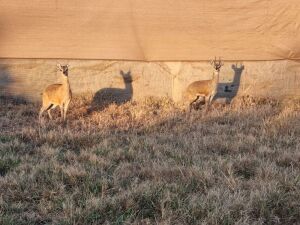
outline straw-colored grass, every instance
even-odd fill
[[[300,224],[300,101],[293,101],[283,104],[273,100],[244,98],[226,106],[214,106],[207,114],[201,110],[187,114],[170,100],[149,98],[139,102],[131,102],[118,106],[113,104],[101,111],[88,112],[90,97],[77,98],[72,102],[66,124],[60,122],[58,110],[55,116],[56,120],[50,121],[45,117],[43,124],[38,124],[37,115],[40,106],[2,97],[0,101],[0,224],[195,224]]]

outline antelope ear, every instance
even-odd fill
[[[65,65],[68,67],[66,68],[69,68],[69,64]]]
[[[62,70],[61,65],[62,64],[57,64],[57,68],[60,70]]]

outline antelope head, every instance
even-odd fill
[[[63,75],[67,77],[68,75],[68,71],[69,65],[68,64],[66,65],[57,64],[58,71],[59,69],[63,74]]]
[[[214,67],[214,68],[218,73],[220,70],[220,68],[225,64],[221,61],[221,57],[220,56],[218,61],[216,58],[216,56],[214,60],[211,60],[210,64]]]

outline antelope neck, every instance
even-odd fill
[[[67,78],[64,74],[62,79],[63,81],[63,85],[69,87],[70,86],[68,76]]]
[[[213,80],[215,80],[218,84],[219,80],[219,71],[214,71],[213,74]]]

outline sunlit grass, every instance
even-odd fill
[[[73,100],[66,125],[60,121],[58,110],[54,115],[56,119],[50,122],[46,116],[42,125],[38,124],[37,116],[39,105],[1,98],[0,121],[0,224],[243,224],[297,224],[300,220],[300,102],[296,100],[284,103],[266,99],[242,98],[226,106],[215,106],[207,113],[200,110],[188,114],[170,100],[149,98],[138,102],[129,102],[119,106],[112,104],[102,111],[88,111],[91,97],[81,97]]]

